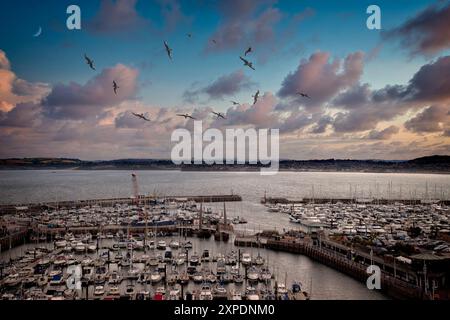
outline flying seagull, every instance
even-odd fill
[[[187,33],[187,37],[192,38],[192,34],[191,33]]]
[[[245,66],[247,66],[252,69],[255,70],[254,66],[253,68],[253,63],[241,57],[240,58],[244,63]]]
[[[177,114],[177,116],[180,116],[185,118],[185,119],[189,118],[195,120],[197,120],[195,118],[188,114]]]
[[[308,95],[308,94],[300,92],[296,93],[299,94],[301,97],[310,98]]]
[[[251,96],[254,98],[254,102],[253,105],[257,103],[259,97],[260,91],[259,90],[254,94],[256,95]]]
[[[142,119],[146,121],[149,121],[150,123],[150,119],[146,118],[148,117],[145,117],[143,113],[139,114],[133,112],[132,114],[137,117]]]
[[[215,44],[217,44],[217,41],[214,39],[210,40]]]
[[[170,59],[171,61],[172,59],[172,51],[173,51],[169,46],[166,41],[164,41],[164,45],[168,56]]]
[[[115,94],[117,95],[117,90],[119,87],[116,82],[117,81],[113,81],[113,89]]]
[[[92,70],[96,70],[94,66],[94,61],[91,59],[85,54],[84,57],[86,61],[86,62]]]
[[[233,101],[229,101],[234,105],[240,105],[240,103]]]
[[[212,111],[213,114],[217,116],[217,118],[219,118],[226,119],[224,115],[222,113],[218,112],[216,112]]]
[[[252,52],[252,48],[250,47],[245,51],[244,55],[247,56],[247,54],[251,53]]]

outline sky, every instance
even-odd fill
[[[231,0],[224,1],[190,0],[102,0],[98,1],[34,0],[4,0],[0,12],[0,157],[64,157],[91,160],[127,158],[169,158],[173,143],[169,140],[174,129],[181,128],[193,129],[192,121],[177,117],[176,113],[188,113],[203,121],[204,128],[233,128],[280,129],[280,157],[284,159],[407,159],[436,154],[450,154],[450,1],[381,1],[349,0],[345,1]],[[381,30],[371,30],[366,27],[367,7],[375,3],[381,8]],[[66,27],[67,7],[74,4],[81,8],[81,30],[70,30]],[[253,49],[245,58],[253,63],[255,70],[246,67],[239,58],[249,46]],[[165,40],[173,50],[173,60],[169,59],[164,47]],[[90,69],[84,58],[85,54],[94,60],[95,70]],[[151,121],[147,122],[134,116],[132,112],[145,114]],[[227,119],[216,119],[210,111],[222,112]],[[261,95],[254,105],[252,96],[258,89]],[[120,86],[116,95],[112,88],[113,80]],[[311,98],[300,97],[297,92],[307,93]]]

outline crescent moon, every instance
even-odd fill
[[[34,37],[39,37],[40,36],[42,32],[42,28],[40,26],[39,29],[33,36]]]

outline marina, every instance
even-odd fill
[[[447,282],[448,262],[448,203],[441,199],[379,199],[307,197],[270,197],[264,192],[251,197],[232,192],[228,195],[178,196],[140,195],[136,181],[132,179],[132,197],[126,197],[32,203],[5,204],[1,217],[1,290],[3,299],[191,299],[196,300],[219,299],[266,300],[277,299],[302,300],[329,297],[327,290],[332,289],[334,298],[357,298],[365,295],[370,299],[448,299]],[[381,292],[366,289],[367,267],[373,264],[381,268]],[[82,287],[78,290],[68,288],[74,268],[80,270]],[[265,220],[273,222],[272,226],[264,224]],[[349,285],[352,290],[340,290]],[[178,188],[179,194],[188,194]]]

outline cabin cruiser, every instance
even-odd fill
[[[211,257],[210,256],[209,250],[205,249],[202,254],[201,261],[204,262],[209,262]]]

